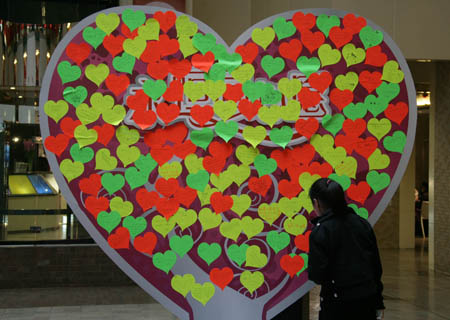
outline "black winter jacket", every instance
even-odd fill
[[[382,269],[376,238],[371,226],[367,221],[356,214],[353,209],[347,207],[343,213],[336,214],[329,210],[319,217],[312,220],[315,225],[310,235],[310,246],[308,271],[309,279],[322,285],[321,296],[324,302],[331,301],[353,301],[373,297],[376,309],[384,309],[382,292],[383,286],[381,281]]]

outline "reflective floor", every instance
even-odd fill
[[[112,288],[65,288],[0,290],[0,320],[73,320],[101,319],[118,320],[124,319],[142,320],[173,320],[177,319],[137,287],[116,287]],[[418,239],[416,249],[402,250],[382,250],[381,253],[384,269],[383,281],[385,286],[384,292],[386,309],[385,320],[450,320],[450,276],[438,275],[428,271],[428,253],[426,240]],[[318,297],[319,287],[310,292],[310,319],[317,319],[318,309]]]

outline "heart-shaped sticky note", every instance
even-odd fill
[[[372,22],[341,11],[321,9],[287,12],[267,19],[245,32],[230,47],[209,27],[188,15],[150,6],[112,8],[88,17],[73,27],[55,51],[48,65],[41,90],[40,117],[41,129],[48,160],[64,196],[79,220],[103,250],[127,274],[180,319],[264,319],[273,317],[308,288],[308,237],[312,229],[313,205],[308,194],[312,184],[321,177],[332,179],[343,187],[348,202],[358,215],[375,224],[398,186],[413,145],[415,118],[414,86],[406,63],[395,44]]]

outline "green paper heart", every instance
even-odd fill
[[[374,192],[375,194],[380,191],[386,188],[390,185],[390,181],[391,181],[389,174],[382,172],[384,173],[379,173],[376,171],[369,171],[366,177],[367,182],[370,186]]]
[[[375,117],[382,113],[388,106],[388,101],[384,99],[381,97],[377,97],[373,95],[368,95],[365,99],[364,103],[367,107],[368,111],[372,113],[374,117]]]
[[[96,16],[96,24],[98,28],[99,28],[108,35],[112,33],[118,26],[120,23],[120,19],[117,13],[111,13],[106,15],[105,13],[101,13]]]
[[[233,239],[231,240],[236,241],[240,234],[241,234],[242,230],[241,220],[236,218],[235,218],[228,222],[224,222],[220,225],[219,230],[222,236],[226,238]]]
[[[283,78],[279,80],[278,85],[278,89],[285,97],[289,99],[298,94],[302,87],[302,82],[298,79],[293,79]]]
[[[319,30],[323,32],[326,37],[328,37],[330,29],[336,26],[340,27],[340,20],[338,16],[332,15],[329,16],[325,14],[322,14],[317,17],[316,23]]]
[[[287,105],[281,108],[281,117],[284,121],[289,122],[296,122],[300,116],[301,108],[300,102],[296,100],[290,100],[287,104]]]
[[[185,58],[192,55],[197,52],[199,51],[194,47],[192,39],[188,36],[182,36],[178,39],[180,50],[182,53],[184,58]]]
[[[210,282],[206,282],[202,284],[198,283],[194,284],[191,290],[191,294],[193,298],[200,302],[204,307],[208,302],[214,295],[215,291],[215,289],[214,285]]]
[[[193,37],[192,40],[194,45],[203,55],[207,53],[209,51],[211,51],[216,44],[216,40],[215,36],[209,33],[204,35],[200,33],[196,33]]]
[[[125,178],[131,189],[132,190],[133,190],[144,185],[144,184],[148,182],[148,173],[147,175],[140,171],[136,168],[135,167],[131,167],[126,169],[125,174]]]
[[[201,258],[209,265],[219,258],[222,252],[222,250],[221,246],[217,243],[213,243],[209,244],[205,242],[203,242],[199,244],[197,251],[200,258]]]
[[[341,175],[339,176],[344,176],[344,175],[356,179],[357,162],[355,158],[349,156],[340,161],[342,163],[338,163],[335,167],[336,174]]]
[[[126,126],[125,125],[121,125],[116,131],[116,137],[120,144],[126,145],[128,146],[137,143],[139,140],[140,136],[139,132],[135,129],[130,129]]]
[[[200,170],[196,173],[192,173],[187,175],[186,181],[187,185],[191,188],[197,190],[201,192],[205,191],[205,189],[209,181],[209,173],[205,170]]]
[[[386,118],[379,120],[375,118],[373,118],[368,121],[367,126],[368,131],[378,139],[376,140],[381,140],[391,129],[392,125],[390,120]]]
[[[264,86],[264,90],[262,94],[261,99],[262,104],[267,105],[274,104],[278,104],[280,103],[282,99],[282,93],[275,89],[273,84],[269,83],[265,83]]]
[[[266,236],[266,240],[270,247],[277,253],[279,252],[288,246],[290,242],[290,236],[286,232],[282,232],[278,233],[278,232],[274,230],[269,232],[268,232]]]
[[[187,228],[193,225],[197,220],[198,216],[197,217],[197,212],[192,209],[187,210],[183,208],[179,208],[175,215],[174,216],[174,220],[175,218],[176,222],[183,232],[186,228]]]
[[[259,119],[269,125],[272,128],[274,124],[278,122],[280,119],[282,115],[282,109],[280,106],[275,105],[271,106],[265,106],[261,107],[258,111],[258,115]]]
[[[86,163],[92,160],[94,156],[94,152],[92,148],[87,147],[83,148],[80,148],[79,144],[75,142],[70,149],[70,153],[74,161],[78,161],[82,163]]]
[[[341,185],[344,191],[348,189],[350,187],[351,183],[351,181],[349,177],[345,175],[340,176],[335,173],[333,173],[328,176],[329,179],[333,180]]]
[[[177,256],[176,255],[173,251],[169,250],[168,250],[163,253],[162,252],[158,252],[153,255],[153,257],[152,261],[155,267],[163,271],[167,274],[169,273],[169,272],[175,264],[177,260]]]
[[[194,242],[191,235],[185,235],[181,237],[176,235],[175,235],[170,238],[169,243],[170,248],[182,258],[185,254],[186,254],[192,249]]]
[[[406,142],[406,134],[401,131],[395,131],[393,135],[385,137],[383,141],[383,145],[387,151],[396,152],[400,153],[403,152]]]
[[[307,78],[313,73],[317,72],[319,70],[320,66],[320,61],[317,57],[313,57],[309,58],[305,56],[300,56],[302,57],[299,57],[296,64],[299,71],[303,73]]]
[[[241,163],[245,165],[249,165],[253,163],[255,158],[259,153],[259,152],[258,148],[248,147],[244,145],[241,145],[237,147],[236,152],[236,156]]]
[[[74,65],[72,66],[69,61],[62,61],[62,62],[58,64],[57,71],[60,77],[63,84],[74,81],[79,79],[81,75],[81,70],[78,66]]]
[[[150,154],[143,155],[141,154],[139,158],[135,161],[135,165],[138,169],[146,174],[150,174],[157,166],[157,162],[152,158]]]
[[[84,171],[84,167],[83,163],[76,161],[73,162],[69,159],[64,159],[60,164],[60,169],[61,173],[65,176],[68,181],[69,182],[70,182],[80,176]]]
[[[101,179],[101,183],[107,192],[111,195],[118,191],[119,190],[124,186],[125,182],[123,175],[119,174],[113,175],[112,173],[108,172],[102,175]]]
[[[195,130],[190,133],[190,137],[193,143],[198,146],[205,150],[206,150],[209,145],[214,137],[214,131],[210,128],[203,128],[200,130]]]
[[[83,31],[82,35],[84,40],[88,43],[95,49],[97,49],[100,44],[102,44],[103,40],[106,35],[106,33],[99,28],[86,27]]]
[[[97,221],[98,225],[105,229],[108,233],[109,234],[119,225],[121,221],[121,217],[119,213],[116,211],[112,211],[109,213],[105,211],[101,211],[98,215],[97,217]]]
[[[332,114],[326,114],[322,119],[322,125],[324,128],[335,136],[342,128],[344,120],[345,122],[345,117],[341,114],[336,114],[332,116],[330,115]]]
[[[204,231],[218,227],[222,221],[222,216],[215,213],[211,211],[212,210],[208,208],[204,208],[200,210],[198,217],[198,219],[200,222]]]
[[[182,16],[177,17],[175,24],[177,32],[177,37],[180,37],[185,36],[190,37],[196,34],[198,30],[198,26],[195,22],[191,21],[189,17],[185,15],[180,15]]]
[[[254,164],[255,168],[257,171],[259,176],[261,177],[265,175],[268,175],[274,172],[277,168],[277,164],[276,160],[271,158],[267,158],[264,154],[259,154],[259,155],[255,157]]]
[[[367,25],[360,30],[359,36],[366,50],[371,47],[376,46],[382,42],[383,40],[383,33],[379,30],[375,30],[370,26]]]
[[[182,276],[180,275],[175,275],[171,280],[171,285],[174,290],[184,296],[185,298],[195,284],[195,279],[193,275],[191,274],[186,274]]]
[[[195,102],[204,96],[206,92],[205,87],[206,89],[205,83],[203,82],[196,82],[189,80],[184,83],[184,94],[193,102]]]
[[[144,51],[146,47],[146,41],[139,37],[137,37],[133,39],[126,39],[123,43],[123,48],[125,52],[138,59]]]
[[[78,118],[84,126],[91,123],[97,121],[100,116],[100,111],[93,107],[89,107],[87,104],[83,103],[76,108],[75,112]]]
[[[136,218],[132,216],[128,216],[124,218],[122,225],[129,230],[131,237],[134,238],[143,232],[147,227],[147,222],[145,218],[143,217],[138,217]]]
[[[273,29],[274,29],[278,39],[279,40],[290,37],[296,32],[296,28],[292,22],[293,21],[286,22],[286,19],[283,17],[277,17],[273,22]]]
[[[133,206],[132,202],[128,201],[124,201],[121,197],[114,197],[114,198],[110,200],[110,207],[111,211],[116,211],[119,213],[122,218],[130,215],[133,211]]]
[[[321,62],[322,67],[329,65],[337,64],[341,59],[341,55],[340,51],[336,49],[332,49],[330,45],[328,44],[322,44],[318,50],[318,54]]]
[[[293,131],[291,127],[287,126],[284,126],[280,128],[275,128],[271,129],[269,136],[270,136],[271,141],[280,146],[283,148],[285,148],[289,142],[290,142],[293,135]]]
[[[58,124],[59,120],[67,114],[69,107],[66,101],[62,100],[58,100],[57,102],[50,100],[48,100],[44,105],[44,111],[47,115],[47,116],[51,118]]]
[[[219,100],[214,103],[214,110],[215,114],[225,121],[227,120],[235,114],[237,110],[237,105],[235,101],[229,100],[225,101]]]
[[[247,64],[242,65],[237,68],[231,72],[231,76],[237,81],[243,84],[244,83],[252,79],[254,75],[255,71],[253,65],[247,63]]]
[[[228,167],[226,171],[230,176],[233,182],[234,182],[239,186],[246,181],[249,177],[251,172],[250,171],[250,167],[243,165],[238,166],[235,164],[233,164]]]
[[[251,245],[247,250],[246,255],[246,262],[245,267],[250,267],[261,268],[267,265],[268,260],[267,255],[261,253],[261,250],[259,246],[255,245]]]
[[[306,218],[302,215],[298,215],[293,218],[288,218],[284,221],[283,226],[286,232],[287,232],[292,235],[296,236],[304,233],[306,229],[308,222]]]
[[[230,72],[230,73],[242,64],[242,57],[240,54],[236,53],[229,54],[228,52],[225,52],[217,56],[218,61],[217,64],[224,67],[226,71]]]
[[[358,206],[354,204],[349,204],[348,206],[352,208],[355,212],[357,214],[361,217],[365,219],[367,219],[369,215],[367,209],[363,208],[365,207],[358,208]]]
[[[248,290],[250,294],[254,294],[252,293],[259,288],[264,282],[264,274],[258,271],[252,272],[247,270],[241,273],[240,280],[241,284]]]
[[[264,140],[267,134],[267,133],[266,129],[262,126],[250,127],[252,126],[246,126],[243,130],[243,136],[245,140],[249,143],[255,148]]]
[[[136,59],[135,57],[125,52],[120,56],[116,56],[113,60],[112,64],[116,71],[121,72],[132,74]]]
[[[126,8],[122,13],[122,19],[123,21],[127,26],[130,30],[132,32],[140,26],[144,24],[146,20],[146,17],[144,12],[140,10],[135,11],[129,8]]]
[[[377,148],[368,159],[369,166],[369,170],[377,170],[384,169],[388,167],[390,163],[390,159],[388,155],[382,154],[381,150]]]
[[[241,221],[242,229],[247,238],[250,239],[255,236],[259,234],[263,231],[264,227],[264,223],[261,219],[257,218],[253,219],[249,216],[245,216]]]
[[[151,18],[146,21],[146,23],[138,28],[138,37],[143,39],[144,40],[159,40],[160,28],[159,21],[153,18]]]
[[[171,217],[168,221],[165,217],[158,215],[157,215],[153,217],[152,222],[152,228],[160,234],[165,238],[170,231],[175,227],[175,220]]]
[[[392,83],[399,83],[404,79],[404,75],[403,71],[399,70],[399,67],[398,62],[394,61],[396,60],[391,60],[386,63],[383,68],[382,79],[388,81]]]
[[[358,64],[364,61],[366,56],[365,50],[361,48],[356,48],[354,44],[350,43],[348,43],[343,47],[342,51],[342,55],[344,59],[346,62],[347,67]]]
[[[112,109],[114,105],[114,99],[112,96],[108,95],[103,95],[99,92],[95,92],[90,98],[90,102],[92,106],[92,108],[96,109],[99,113],[104,113],[108,110]]]
[[[143,87],[144,92],[151,98],[154,100],[157,100],[163,95],[167,88],[167,86],[166,82],[162,80],[157,80],[149,79],[144,82]]]
[[[74,132],[74,136],[78,143],[80,147],[81,148],[82,148],[91,144],[92,144],[97,141],[98,135],[97,131],[93,129],[89,129],[84,125],[80,125],[75,128]]]
[[[344,115],[348,118],[354,121],[355,120],[360,118],[363,119],[367,112],[367,106],[363,103],[357,103],[356,105],[352,103],[348,104],[343,110]]]
[[[91,64],[86,67],[85,72],[86,78],[87,78],[98,86],[106,79],[110,72],[109,68],[105,63],[104,65],[103,63],[96,66]]]
[[[380,98],[389,102],[395,98],[396,97],[397,97],[400,92],[400,87],[398,84],[394,83],[387,83],[383,81],[380,86],[376,89],[376,91],[379,97]]]
[[[220,121],[216,123],[215,127],[215,131],[217,135],[227,142],[237,134],[238,130],[238,123],[234,121],[224,122],[225,121]]]
[[[219,81],[213,80],[206,80],[204,83],[204,90],[206,94],[211,100],[215,101],[221,97],[225,93],[226,89],[226,85],[224,81],[222,80],[217,80]]]
[[[137,160],[141,155],[140,149],[138,147],[134,146],[128,147],[130,146],[124,145],[119,145],[116,150],[116,153],[118,157],[122,162],[124,167],[126,167]]]
[[[121,105],[117,105],[110,109],[109,109],[103,112],[102,117],[105,122],[110,124],[116,126],[122,122],[126,115],[126,108]]]
[[[283,214],[289,218],[291,218],[297,213],[301,210],[302,204],[299,198],[295,197],[294,197],[290,199],[286,197],[284,197],[279,200],[278,205],[279,209]]]
[[[338,89],[343,90],[348,90],[353,91],[356,87],[358,84],[359,80],[358,75],[354,72],[349,72],[345,75],[338,75],[335,80],[335,84]]]
[[[256,100],[260,99],[266,90],[266,87],[264,82],[260,81],[255,82],[250,80],[245,82],[244,83],[242,87],[244,95],[252,102],[256,101]]]
[[[240,216],[241,216],[247,211],[251,204],[251,198],[246,194],[241,194],[240,196],[236,195],[232,195],[233,203],[231,210]]]
[[[285,64],[284,59],[280,57],[273,58],[273,57],[269,55],[265,55],[261,60],[261,65],[264,71],[268,74],[270,80],[273,76],[279,73],[284,70]]]
[[[87,89],[83,86],[78,86],[75,88],[69,86],[64,89],[63,94],[64,99],[71,104],[76,108],[77,107],[82,103],[83,103],[86,98],[88,94]]]
[[[242,266],[246,259],[246,254],[247,250],[250,246],[246,244],[236,245],[238,244],[233,244],[228,247],[227,252],[227,253],[231,260],[237,264],[238,266]]]

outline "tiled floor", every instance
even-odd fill
[[[0,290],[0,320],[7,320],[95,320],[99,319],[120,320],[173,320],[177,319],[137,287],[115,288],[69,288]],[[385,319],[390,320],[450,320],[450,277],[428,272],[428,264],[426,243],[419,239],[415,250],[381,250],[384,269],[383,281],[385,286],[384,295],[387,309]],[[318,306],[318,295],[319,289],[315,288],[310,294],[311,301],[310,308],[310,319],[317,320]],[[122,295],[125,289],[128,294]]]

